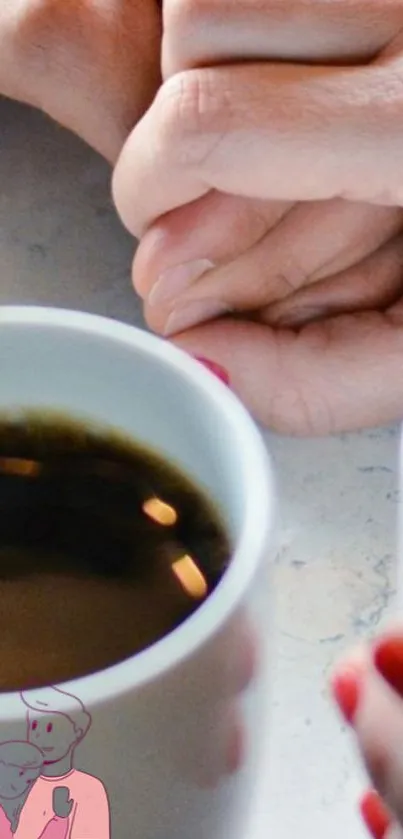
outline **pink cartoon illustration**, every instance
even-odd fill
[[[27,709],[27,744],[43,757],[36,778],[31,781],[26,799],[19,813],[18,825],[14,833],[4,834],[4,839],[13,836],[17,839],[84,839],[110,839],[110,814],[107,793],[101,781],[90,774],[74,768],[74,754],[76,748],[86,735],[91,725],[91,717],[79,699],[54,686],[37,692],[31,691],[22,693],[21,697]],[[3,835],[0,821],[0,839]],[[1,774],[0,770],[0,797],[1,793]]]
[[[33,786],[43,770],[44,762],[44,757],[41,751],[35,746],[25,741],[9,741],[0,744],[0,839],[12,839],[16,834],[21,812]],[[65,819],[58,819],[55,815],[45,826],[40,839],[66,839],[67,833],[67,823]]]
[[[27,742],[11,741],[0,743],[0,839],[11,839],[17,829],[20,814],[32,786],[41,773],[43,764],[43,756],[39,749]]]

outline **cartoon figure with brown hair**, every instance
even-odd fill
[[[91,717],[77,698],[55,687],[51,687],[37,692],[22,692],[21,697],[27,708],[27,744],[33,746],[44,756],[41,771],[31,788],[21,811],[15,839],[93,839],[110,839],[110,814],[107,793],[101,781],[89,774],[74,768],[74,751],[86,735],[91,725]]]

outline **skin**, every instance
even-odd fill
[[[40,108],[61,124],[76,133],[111,162],[115,160],[128,133],[148,107],[160,83],[161,20],[158,0],[47,0],[4,0],[0,5],[0,93]]]
[[[390,816],[391,826],[384,839],[403,839],[403,768],[400,744],[403,736],[403,698],[395,692],[374,667],[373,656],[375,648],[380,642],[389,638],[391,634],[390,630],[365,646],[355,649],[337,666],[336,675],[354,672],[358,685],[358,704],[352,723],[361,755],[374,787],[380,795]],[[403,630],[401,625],[393,630],[393,637],[399,636],[403,639]]]
[[[394,384],[399,380],[403,347],[402,200],[402,150],[403,106],[400,100],[403,0],[342,0],[281,3],[277,0],[222,2],[215,0],[166,0],[164,7],[163,67],[165,84],[125,145],[114,174],[114,197],[125,225],[142,240],[134,265],[134,284],[144,300],[148,324],[159,333],[173,335],[178,344],[193,354],[205,356],[227,368],[233,387],[260,421],[278,430],[299,434],[321,434],[394,421],[403,414],[403,391]],[[194,259],[215,264],[185,290],[165,271]],[[225,315],[212,323],[214,315]]]

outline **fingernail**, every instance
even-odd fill
[[[360,697],[360,686],[358,676],[355,670],[345,669],[333,677],[332,682],[333,695],[347,723],[352,726],[357,711]]]
[[[179,308],[172,311],[167,320],[163,335],[167,337],[180,332],[207,321],[212,320],[229,313],[229,309],[227,305],[218,300],[208,299],[193,301],[185,304]]]
[[[220,365],[215,362],[203,357],[198,356],[194,356],[195,360],[200,363],[208,369],[225,384],[228,386],[230,385],[230,378],[227,370]]]
[[[374,838],[375,839],[384,839],[391,824],[391,820],[387,811],[379,795],[374,791],[369,791],[362,799],[360,803],[360,810],[365,823]]]
[[[169,268],[162,272],[150,293],[148,300],[149,305],[154,306],[168,303],[172,301],[196,282],[208,271],[215,267],[213,262],[207,259],[198,259]]]
[[[395,637],[381,642],[376,646],[373,656],[375,666],[380,674],[399,695],[403,695],[403,638]]]

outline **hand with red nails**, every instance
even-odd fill
[[[403,213],[402,161],[403,90],[403,0],[352,0],[295,2],[283,0],[164,0],[163,72],[165,81],[148,112],[128,140],[115,170],[113,195],[127,228],[143,237],[134,265],[134,283],[146,302],[147,321],[157,331],[171,336],[190,353],[207,356],[228,370],[232,385],[260,420],[280,430],[301,433],[322,433],[394,420],[403,414],[403,390],[399,387],[403,339]]]
[[[158,0],[108,0],[107,4],[92,0],[0,0],[0,94],[37,106],[63,125],[79,135],[110,161],[114,162],[128,134],[151,102],[160,83],[161,14]]]
[[[403,629],[393,633],[388,633],[373,643],[367,650],[359,652],[339,666],[333,680],[333,693],[347,723],[353,727],[357,737],[359,747],[375,790],[364,795],[361,805],[362,815],[374,839],[403,839]]]

